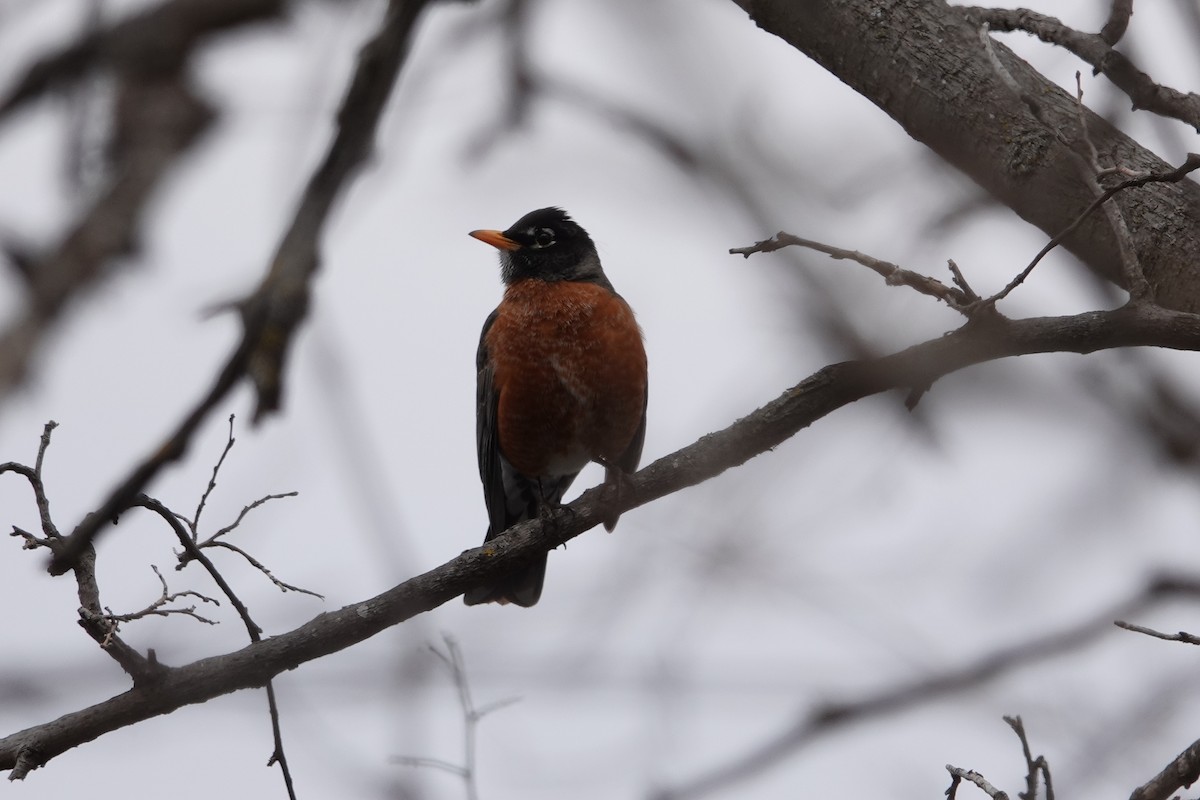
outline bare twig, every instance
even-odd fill
[[[95,550],[90,548],[83,555],[74,571],[80,604],[78,611],[80,625],[90,637],[100,645],[102,650],[110,655],[132,679],[135,687],[143,687],[151,685],[162,679],[167,668],[159,664],[152,656],[144,657],[117,635],[118,623],[110,618],[110,612],[101,604],[99,587],[95,572]]]
[[[1125,56],[1111,46],[1124,30],[1120,9],[1125,3],[1117,2],[1102,34],[1090,34],[1074,30],[1055,18],[1024,9],[965,7],[960,10],[976,24],[986,24],[991,30],[1004,32],[1021,31],[1034,35],[1045,42],[1063,47],[1092,66],[1096,73],[1102,73],[1131,99],[1133,110],[1143,109],[1182,121],[1200,131],[1200,94],[1181,92],[1154,82],[1150,76],[1140,70]]]
[[[1021,716],[1010,717],[1005,715],[1004,720],[1018,736],[1026,763],[1026,791],[1017,795],[1023,800],[1036,800],[1039,774],[1046,789],[1046,800],[1055,800],[1053,786],[1048,762],[1043,755],[1033,757]]]
[[[52,432],[59,424],[51,419],[44,426],[33,468],[14,462],[0,463],[0,473],[13,472],[25,477],[34,493],[35,502],[38,509],[43,538],[38,537],[14,527],[13,535],[25,538],[27,550],[43,546],[50,547],[52,542],[56,546],[63,539],[52,519],[43,480],[43,467],[45,455],[51,441]]]
[[[244,559],[253,567],[262,573],[277,587],[284,592],[290,591],[308,595],[324,600],[324,596],[316,592],[292,585],[277,578],[270,569],[243,549],[223,540],[210,540],[199,546],[203,547],[220,547],[236,553]]]
[[[896,286],[901,285],[908,286],[923,294],[934,297],[945,302],[954,309],[966,314],[972,301],[965,291],[946,285],[935,279],[859,252],[836,247],[780,231],[773,238],[757,242],[753,245],[730,249],[728,253],[749,258],[751,254],[771,252],[793,245],[818,251],[838,260],[851,260],[867,267],[883,277],[888,285]]]
[[[1152,173],[1125,180],[1107,189],[1087,206],[1073,222],[1057,234],[1038,252],[1030,263],[1002,290],[986,300],[987,304],[994,304],[1005,297],[1025,281],[1040,261],[1067,238],[1089,215],[1119,192],[1151,183],[1173,183],[1182,180],[1190,173],[1200,168],[1200,154],[1189,153],[1183,164],[1173,170],[1163,173]]]
[[[166,616],[179,615],[188,616],[206,624],[215,625],[216,621],[209,619],[198,614],[195,606],[180,608],[169,608],[168,605],[183,597],[194,597],[202,602],[219,605],[219,601],[191,589],[178,592],[170,592],[166,580],[155,564],[150,566],[161,583],[161,596],[142,610],[124,614],[114,614],[106,606],[104,618],[113,624],[114,634],[119,628],[119,624],[141,619],[150,616]]]
[[[1017,81],[1005,65],[996,51],[990,35],[991,25],[986,21],[982,21],[979,26],[978,35],[990,65],[1007,89],[1020,99],[1034,117],[1046,127],[1053,131],[1054,127],[1046,117],[1041,104]]]
[[[217,540],[231,532],[239,526],[249,512],[260,507],[270,501],[298,496],[300,492],[294,491],[280,493],[268,494],[243,507],[233,522],[221,528],[201,543],[201,547],[215,544]]]
[[[272,500],[298,496],[298,491],[266,495],[243,507],[233,522],[221,528],[204,540],[199,541],[199,520],[208,500],[215,489],[219,472],[236,441],[233,434],[233,424],[235,416],[231,414],[229,418],[229,430],[225,446],[214,467],[208,484],[201,496],[194,516],[189,520],[181,515],[175,514],[189,528],[192,541],[196,544],[196,548],[187,548],[177,553],[176,570],[182,570],[193,558],[193,554],[206,548],[221,547],[236,553],[271,580],[282,591],[293,591],[324,599],[320,594],[282,581],[275,576],[272,571],[242,548],[224,541],[220,538],[235,530],[250,512]]]
[[[465,781],[471,779],[467,767],[444,760],[430,757],[406,756],[395,756],[389,759],[390,763],[400,766],[419,768],[433,768],[461,778]]]
[[[981,298],[972,288],[956,263],[953,259],[948,259],[948,268],[952,275],[953,281],[963,293],[970,304],[980,302]]]
[[[178,554],[177,570],[181,569],[191,560],[199,561],[237,610],[245,626],[251,642],[260,642],[262,629],[251,618],[248,610],[236,595],[211,560],[202,552],[204,548],[217,546],[226,548],[237,553],[265,575],[283,591],[294,591],[324,598],[320,595],[278,580],[266,566],[243,550],[217,538],[237,528],[249,511],[272,499],[288,496],[296,496],[296,492],[264,497],[243,508],[235,521],[202,542],[197,542],[199,522],[203,509],[215,488],[220,469],[235,443],[233,432],[234,415],[230,414],[226,443],[214,467],[208,484],[201,496],[194,517],[190,520],[143,495],[143,505],[158,514],[166,520],[183,546],[183,551]],[[265,685],[273,737],[273,750],[267,762],[268,767],[278,765],[290,800],[296,800],[294,782],[283,742],[278,700],[272,680],[266,680]]]
[[[475,705],[471,693],[461,649],[453,637],[443,633],[444,652],[433,645],[429,646],[430,651],[440,660],[449,672],[457,690],[464,723],[463,763],[459,765],[438,758],[406,756],[392,757],[391,762],[402,766],[435,768],[460,777],[463,781],[468,800],[478,800],[476,747],[478,723],[485,715],[516,702],[515,698],[498,701],[481,708]]]
[[[947,764],[946,768],[952,778],[951,786],[946,791],[946,796],[952,799],[956,797],[957,788],[961,781],[965,780],[976,785],[994,800],[1008,800],[1008,795],[988,782],[981,774],[974,770],[966,770]]]
[[[989,34],[990,22],[984,19],[980,24],[980,38],[993,69],[1007,87],[1022,100],[1034,117],[1047,127],[1062,144],[1081,157],[1081,177],[1095,199],[1068,227],[1058,233],[1022,272],[999,293],[986,301],[986,306],[992,306],[1025,280],[1039,261],[1086,219],[1091,212],[1102,206],[1117,244],[1122,274],[1132,303],[1150,299],[1151,287],[1142,270],[1132,236],[1119,207],[1105,202],[1123,188],[1153,182],[1176,182],[1200,166],[1200,158],[1190,153],[1184,166],[1163,175],[1148,173],[1132,175],[1129,180],[1106,191],[1099,185],[1098,178],[1108,175],[1126,173],[1120,167],[1104,168],[1099,162],[1099,155],[1088,130],[1087,113],[1082,101],[1082,87],[1080,76],[1076,73],[1077,89],[1074,105],[1083,148],[1075,145],[1062,129],[1050,122],[1040,102],[1027,92],[1006,68],[996,52]]]
[[[1079,649],[1110,629],[1111,620],[1132,609],[1140,609],[1174,596],[1200,597],[1200,580],[1163,577],[1150,582],[1140,591],[1115,607],[1075,626],[997,651],[964,668],[935,675],[890,688],[855,701],[814,708],[801,715],[793,726],[742,756],[676,789],[662,791],[654,796],[655,800],[681,800],[701,797],[725,789],[797,752],[822,736],[851,723],[902,711],[928,701],[980,685],[1017,667]]]
[[[1051,237],[1069,224],[1092,199],[1063,162],[1063,148],[989,69],[987,54],[963,23],[970,22],[961,7],[946,3],[890,3],[889,23],[881,27],[877,15],[863,14],[860,3],[792,3],[734,0],[758,25],[814,59],[897,121],[911,135]],[[1196,261],[1188,247],[1200,204],[1200,193],[1190,181],[1172,187],[1155,186],[1123,206],[1151,285],[1168,289],[1159,299],[1161,303],[1192,311],[1197,299],[1195,271],[1177,269],[1181,249],[1189,261]],[[1049,121],[1068,129],[1076,116],[1072,97],[999,42],[995,48],[1005,66],[1027,92],[1037,98]],[[1093,219],[1063,243],[1085,263],[1104,276],[1119,275],[1120,266],[1108,232]],[[1105,128],[1101,143],[1106,152],[1121,153],[1123,163],[1139,171],[1164,172],[1162,162],[1128,135],[1114,128]],[[898,82],[927,88],[929,102],[913,105],[910,94],[894,91]],[[927,80],[932,52],[943,67],[936,81]],[[979,104],[989,107],[992,116],[981,122]],[[849,51],[861,56],[847,60]]]
[[[273,681],[269,679],[265,684],[265,690],[268,701],[268,706],[273,738],[273,748],[272,753],[267,762],[268,767],[279,765],[289,800],[297,800],[293,778],[283,742],[279,706]]]
[[[1120,207],[1117,203],[1104,203],[1103,208],[1117,243],[1123,275],[1131,302],[1141,302],[1151,299],[1151,288],[1142,269],[1134,242]],[[1104,192],[1099,180],[1108,175],[1127,172],[1119,167],[1106,168],[1100,163],[1099,154],[1090,134],[1086,110],[1083,104],[1083,91],[1080,72],[1076,72],[1076,103],[1081,139],[1085,148],[1085,160],[1081,170],[1083,179],[1097,198]],[[1139,177],[1134,174],[1127,177]]]
[[[234,432],[234,425],[235,415],[231,413],[228,419],[229,430],[226,443],[222,452],[214,466],[208,485],[201,495],[195,512],[189,523],[193,540],[198,539],[198,528],[201,515],[210,496],[216,487],[216,483],[219,472],[225,460],[235,443]]]
[[[151,511],[163,519],[173,531],[184,549],[190,553],[192,559],[198,561],[209,574],[241,618],[246,627],[252,641],[258,641],[262,631],[252,619],[248,610],[217,568],[191,539],[189,532],[176,514],[159,501],[141,494],[134,505]]]
[[[1091,177],[1097,179],[1116,172],[1118,168],[1106,169],[1101,165],[1098,151],[1090,133],[1087,117],[1087,110],[1082,101],[1084,95],[1080,71],[1076,71],[1075,75],[1076,83],[1075,103],[1077,115],[1077,121],[1080,132],[1080,138],[1085,150],[1084,156],[1093,173]]]
[[[150,684],[161,677],[163,668],[154,661],[147,659],[117,636],[117,623],[109,618],[101,602],[100,592],[95,573],[95,551],[89,547],[80,555],[75,571],[77,594],[80,604],[78,611],[80,625],[121,667],[133,679],[135,686]],[[12,462],[0,464],[0,473],[14,472],[26,478],[34,492],[43,535],[39,537],[14,525],[11,535],[24,539],[24,549],[47,548],[53,553],[63,546],[64,541],[53,520],[43,478],[44,460],[57,422],[48,421],[43,428],[34,468]]]
[[[100,533],[100,520],[112,518],[129,506],[163,467],[181,457],[201,422],[242,378],[249,376],[258,390],[255,421],[279,407],[283,364],[292,335],[306,314],[310,282],[319,264],[318,247],[330,211],[368,155],[379,120],[408,51],[409,36],[427,0],[390,0],[382,25],[374,37],[360,50],[359,61],[337,115],[338,128],[323,160],[308,182],[298,209],[280,243],[263,280],[253,294],[237,304],[242,316],[243,335],[205,395],[184,417],[175,430],[111,492],[93,519],[82,522],[49,564],[50,574],[60,574],[71,568],[82,549]]]
[[[1110,10],[1109,17],[1099,33],[1100,38],[1110,46],[1115,46],[1124,35],[1133,12],[1133,0],[1113,0]]]
[[[138,504],[156,513],[168,523],[186,552],[204,567],[236,610],[241,618],[252,643],[260,643],[262,630],[253,620],[248,610],[213,563],[200,549],[176,514],[159,502],[141,494]],[[283,743],[278,703],[272,680],[273,675],[261,682],[266,691],[274,744],[272,753],[267,762],[268,767],[278,764],[290,800],[296,800],[294,784]]]
[[[1200,645],[1200,638],[1192,634],[1182,631],[1171,634],[1166,633],[1131,623],[1121,620],[1117,620],[1113,623],[1118,627],[1130,631],[1150,636],[1156,638],[1168,641],[1174,641],[1194,645]]]

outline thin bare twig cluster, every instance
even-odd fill
[[[1129,800],[1169,800],[1180,789],[1189,788],[1200,780],[1200,738],[1190,745],[1151,779],[1133,791]],[[1119,628],[1142,634],[1158,639],[1194,645],[1200,644],[1200,637],[1184,631],[1169,634],[1119,619],[1115,623]]]
[[[1026,783],[1025,790],[1017,795],[1021,800],[1037,800],[1039,785],[1043,787],[1045,800],[1054,800],[1055,797],[1048,760],[1043,756],[1033,757],[1022,718],[1018,716],[1012,717],[1005,716],[1004,720],[1018,736],[1026,764]],[[994,800],[1009,800],[1010,795],[992,784],[978,771],[947,765],[946,768],[951,776],[951,783],[945,793],[949,800],[955,800],[959,787],[963,781],[972,783]]]
[[[1081,79],[1076,72],[1077,131],[1067,132],[1049,123],[1038,100],[1023,89],[997,56],[988,33],[989,26],[1000,20],[1009,30],[1022,28],[1061,45],[1065,37],[1077,42],[1088,39],[1055,21],[1024,10],[967,9],[968,14],[980,24],[980,39],[996,74],[1079,160],[1080,173],[1095,197],[1071,224],[1056,234],[1002,290],[983,300],[972,290],[954,260],[949,261],[953,285],[856,251],[817,242],[784,231],[749,246],[729,249],[730,254],[744,256],[771,252],[793,245],[822,252],[833,258],[854,261],[881,275],[888,285],[902,285],[942,301],[968,318],[965,329],[983,321],[996,322],[995,304],[1023,284],[1043,258],[1068,238],[1093,212],[1103,209],[1120,251],[1120,260],[1130,305],[1154,304],[1153,290],[1139,264],[1137,253],[1120,207],[1111,201],[1118,193],[1155,183],[1178,183],[1200,167],[1200,155],[1191,152],[1179,167],[1162,173],[1131,170],[1119,164],[1103,165],[1089,130]],[[801,722],[795,730],[771,741],[738,760],[678,790],[662,793],[661,798],[688,798],[700,796],[760,770],[766,762],[780,758],[806,743],[812,729],[809,722]],[[1152,95],[1159,99],[1157,111],[1188,121],[1200,121],[1200,95],[1185,96],[1156,85],[1146,86],[1149,78],[1140,72],[1137,87],[1122,86],[1135,100],[1134,108],[1150,106],[1138,100]],[[1104,40],[1104,56],[1096,56],[1096,72],[1119,61],[1118,72],[1124,76],[1131,65],[1110,48],[1124,34],[1132,9],[1132,0],[1115,0],[1105,29],[1094,38]],[[1031,800],[1036,796],[1036,775],[1042,773],[1048,800],[1054,799],[1048,765],[1043,758],[1032,759],[1020,717],[1006,719],[1020,737],[1029,767],[1028,787],[1021,797]],[[1194,744],[1162,774],[1181,776],[1167,791],[1183,787],[1200,777],[1200,742]],[[1008,795],[987,782],[978,772],[947,766],[953,778],[946,795],[953,797],[961,781],[972,782],[991,797],[1007,800]],[[1184,632],[1168,635],[1119,621],[1118,626],[1175,641],[1200,644],[1200,640]],[[911,408],[928,386],[915,385],[906,404]],[[1143,800],[1150,796],[1139,789],[1133,797]]]
[[[964,692],[1000,678],[1017,668],[1079,650],[1095,641],[1112,629],[1114,619],[1140,613],[1172,600],[1200,598],[1200,580],[1188,576],[1162,575],[1153,578],[1129,598],[1074,625],[995,651],[961,668],[934,674],[853,700],[816,707],[802,712],[790,729],[690,782],[655,794],[653,800],[692,800],[725,790],[811,745],[826,735],[847,726],[921,707],[936,699]],[[1018,718],[1009,723],[1025,744],[1026,759],[1031,771],[1038,769],[1049,787],[1049,768],[1030,756]],[[967,778],[966,770],[958,779]]]
[[[1098,196],[1073,223],[1051,239],[1017,275],[1000,291],[985,299],[976,295],[953,260],[948,262],[955,286],[949,286],[936,279],[865,254],[803,238],[791,233],[781,231],[772,238],[747,246],[729,249],[729,253],[747,258],[752,254],[772,252],[791,245],[799,246],[825,253],[833,258],[855,261],[883,276],[887,285],[904,286],[940,300],[969,319],[982,310],[990,310],[1025,281],[1042,259],[1067,238],[1093,212],[1100,207],[1113,208],[1105,204],[1121,191],[1154,183],[1176,183],[1200,168],[1200,154],[1189,154],[1185,162],[1175,169],[1165,173],[1138,174],[1104,190],[1096,184]],[[1131,287],[1130,302],[1141,302],[1149,299],[1149,285],[1136,264],[1136,258],[1131,247],[1128,274]],[[1097,175],[1121,174],[1120,168],[1102,168],[1097,165]],[[1118,210],[1115,218],[1120,219]]]
[[[158,566],[150,565],[161,586],[161,594],[141,610],[117,614],[101,603],[95,567],[97,553],[89,544],[80,563],[74,570],[81,606],[79,610],[80,624],[105,652],[109,653],[132,679],[135,688],[151,689],[159,685],[172,670],[159,662],[152,649],[144,656],[119,636],[121,625],[154,616],[186,616],[211,626],[217,622],[199,613],[195,605],[178,605],[180,599],[191,598],[207,604],[220,605],[220,601],[196,590],[171,591]],[[216,485],[220,469],[234,444],[232,415],[229,437],[191,519],[172,511],[158,500],[141,495],[136,504],[155,513],[167,522],[182,544],[177,571],[194,560],[201,564],[242,619],[251,641],[260,641],[262,630],[252,619],[247,608],[204,550],[223,547],[240,555],[284,591],[296,591],[319,597],[317,593],[279,581],[264,565],[241,548],[221,538],[237,529],[250,510],[278,498],[295,496],[296,492],[268,495],[246,506],[234,521],[207,538],[201,540],[198,533],[201,514]],[[0,475],[9,472],[23,476],[33,489],[41,524],[41,536],[15,526],[11,535],[23,539],[26,549],[48,549],[52,554],[61,549],[66,541],[53,519],[43,476],[45,458],[56,423],[52,421],[45,425],[33,467],[13,462],[0,464]],[[270,762],[280,764],[289,796],[295,798],[292,779],[283,748],[277,703],[271,683],[266,681],[275,746]],[[18,750],[10,779],[20,779],[40,765],[37,760],[41,752],[36,737]]]
[[[443,638],[444,651],[433,645],[429,645],[429,650],[442,664],[448,672],[455,687],[463,719],[463,752],[461,764],[431,757],[415,756],[397,756],[391,759],[392,763],[403,766],[432,768],[457,776],[462,780],[468,800],[475,800],[479,797],[477,767],[477,726],[486,715],[518,702],[516,698],[503,699],[480,707],[474,703],[461,648],[456,639],[444,633]]]
[[[285,495],[270,495],[246,506],[232,523],[202,539],[199,532],[200,517],[233,440],[232,433],[204,494],[190,520],[141,492],[164,466],[180,457],[202,421],[244,376],[255,384],[259,398],[256,419],[279,408],[284,360],[293,334],[307,312],[309,285],[318,265],[320,238],[331,208],[369,153],[376,127],[406,54],[411,33],[425,0],[392,0],[377,35],[364,47],[338,117],[338,129],[325,158],[310,180],[294,217],[258,289],[234,306],[240,313],[245,332],[208,392],[171,433],[112,493],[106,502],[64,537],[53,525],[41,478],[41,463],[53,424],[47,426],[35,468],[4,465],[30,479],[42,517],[43,535],[17,531],[31,548],[46,547],[51,553],[50,574],[74,573],[80,590],[82,625],[132,676],[135,688],[161,684],[167,672],[152,653],[143,657],[117,635],[119,623],[168,612],[201,618],[193,609],[168,606],[190,593],[170,593],[163,580],[163,596],[138,613],[118,615],[101,606],[95,578],[93,541],[106,522],[132,507],[144,507],[168,522],[181,544],[177,570],[193,560],[203,565],[242,619],[252,643],[260,641],[262,630],[204,551],[222,549],[238,554],[284,591],[311,592],[280,580],[260,561],[226,538],[254,508]],[[52,256],[28,265],[31,295],[27,314],[0,336],[0,393],[17,383],[42,336],[70,299],[98,281],[108,261],[133,247],[142,212],[160,179],[215,115],[193,95],[187,68],[195,48],[215,33],[278,16],[286,4],[278,0],[171,0],[108,27],[95,26],[79,41],[36,64],[0,104],[0,123],[57,87],[102,69],[112,69],[119,76],[112,150],[111,185],[98,192],[95,204]],[[56,752],[35,734],[19,736],[9,778],[20,779]],[[269,764],[279,763],[289,795],[296,796],[283,747],[274,687],[266,681],[275,745]]]
[[[1132,10],[1132,0],[1118,0],[1111,5],[1109,19],[1099,33],[1091,34],[1071,28],[1055,18],[1026,9],[1008,9],[967,7],[962,10],[969,18],[996,31],[1020,31],[1036,36],[1044,42],[1063,47],[1092,66],[1095,74],[1103,74],[1131,99],[1133,110],[1147,110],[1159,115],[1183,121],[1200,132],[1200,95],[1193,92],[1184,93],[1156,82],[1132,63],[1129,58],[1114,48],[1127,29]]]
[[[276,577],[265,565],[242,547],[229,541],[225,537],[236,529],[245,519],[249,513],[271,501],[299,496],[296,491],[266,495],[243,507],[234,520],[206,537],[201,538],[200,529],[201,516],[212,492],[216,489],[219,472],[235,442],[234,431],[234,414],[229,417],[229,430],[226,445],[214,467],[208,484],[201,496],[194,514],[189,518],[179,514],[173,515],[186,527],[190,545],[185,545],[183,550],[177,552],[177,570],[182,569],[205,549],[224,549],[235,553],[264,575],[282,591],[293,591],[323,599],[320,594],[285,582]]]

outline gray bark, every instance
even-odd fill
[[[1082,139],[1075,98],[1055,85],[997,41],[993,49],[1021,92],[1009,85],[992,61],[967,13],[940,0],[735,0],[761,28],[784,39],[880,108],[908,132],[1027,221],[1052,236],[1066,228],[1096,196],[1082,177],[1083,160],[1074,148]],[[1123,192],[1116,197],[1155,300],[1166,307],[1193,313],[1200,309],[1200,186],[1187,178],[1179,183],[1153,184]],[[1115,237],[1103,213],[1095,213],[1063,244],[1089,267],[1114,283],[1123,284],[1121,262]],[[1087,112],[1088,128],[1103,165],[1121,165],[1137,171],[1168,172],[1172,167],[1093,113]],[[804,102],[803,86],[797,88],[796,102]]]

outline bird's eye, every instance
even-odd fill
[[[548,228],[540,228],[535,231],[533,235],[533,243],[536,248],[543,248],[552,245],[555,241],[555,236],[554,231]]]

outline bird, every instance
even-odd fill
[[[477,458],[489,523],[485,544],[518,522],[544,515],[562,505],[562,497],[583,467],[593,461],[605,467],[605,484],[619,488],[638,467],[645,441],[648,394],[647,359],[641,329],[628,302],[616,292],[603,269],[591,236],[561,208],[547,207],[526,214],[506,230],[474,230],[469,235],[498,249],[504,294],[483,325],[477,352]],[[475,587],[463,595],[467,606],[493,602],[528,607],[539,602],[548,558],[544,552],[532,563],[492,583]],[[602,522],[611,533],[620,515],[611,515]]]

